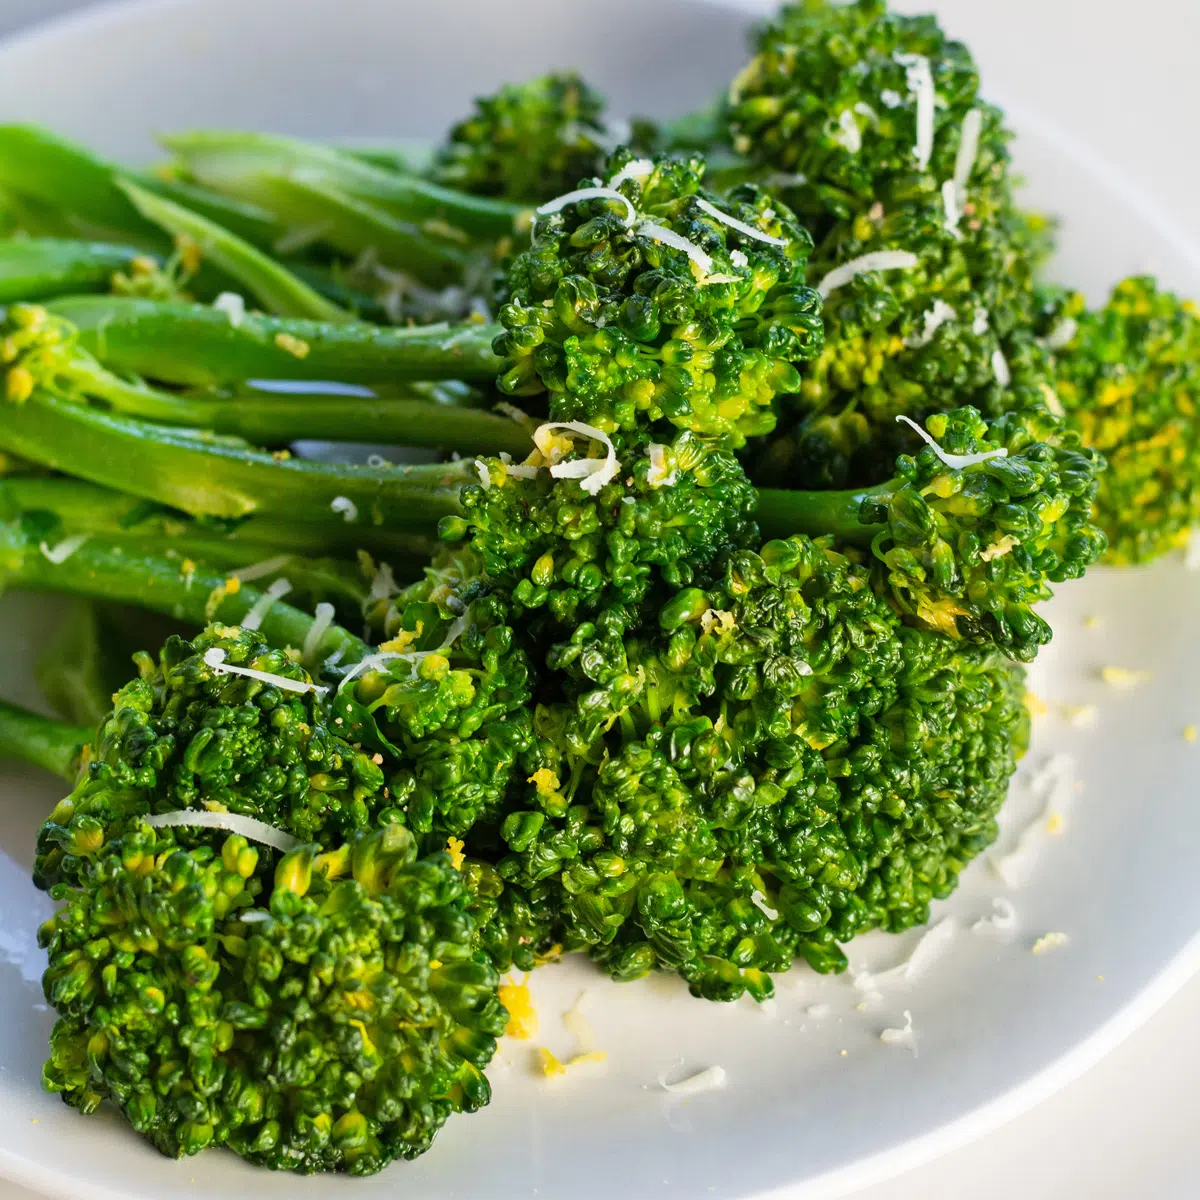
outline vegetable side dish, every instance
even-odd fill
[[[268,1168],[367,1174],[426,1150],[447,1117],[488,1103],[486,1068],[508,1023],[500,976],[580,950],[617,981],[674,971],[704,1000],[767,999],[778,971],[845,969],[843,945],[861,931],[919,926],[998,831],[995,819],[1028,736],[1023,668],[1052,637],[1038,604],[1097,562],[1139,563],[1182,544],[1197,519],[1197,311],[1144,278],[1120,282],[1102,310],[1043,278],[1054,227],[1016,202],[1003,113],[981,99],[972,56],[928,18],[807,0],[754,33],[751,60],[705,110],[665,123],[614,120],[602,95],[571,74],[512,84],[481,100],[441,144],[347,148],[259,133],[193,130],[164,138],[170,158],[152,171],[127,170],[36,127],[0,126],[0,367],[4,582],[78,598],[39,675],[61,721],[0,708],[0,747],[60,774],[68,792],[40,828],[34,877],[59,905],[39,935],[50,956],[44,991],[58,1014],[43,1081],[84,1113],[109,1100],[161,1152],[178,1157],[221,1145]],[[425,449],[416,462],[303,452],[311,440]]]

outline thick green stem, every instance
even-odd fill
[[[802,533],[813,537],[831,535],[840,540],[867,546],[883,526],[864,524],[860,519],[861,507],[864,501],[885,496],[895,485],[890,482],[868,489],[852,489],[841,491],[795,491],[772,489],[759,489],[757,519],[763,536],[767,538],[783,538]]]
[[[93,733],[92,729],[72,725],[34,713],[4,701],[0,701],[0,756],[18,758],[73,783],[81,752]]]
[[[386,209],[399,218],[419,224],[436,220],[475,237],[495,240],[518,233],[527,221],[529,209],[500,201],[468,195],[435,185],[421,178],[382,168],[330,146],[267,134],[230,131],[187,131],[162,138],[163,143],[180,158],[192,176],[203,184],[271,209],[270,197],[263,195],[263,176],[303,178]]]
[[[263,593],[248,585],[230,591],[223,576],[185,569],[180,561],[157,557],[91,538],[58,563],[30,545],[5,548],[4,576],[9,586],[20,586],[124,603],[154,611],[191,624],[204,625],[214,621],[232,625],[240,623]],[[280,648],[303,648],[314,617],[277,599],[266,612],[260,627],[266,641]],[[313,662],[321,662],[339,651],[344,661],[354,662],[369,651],[364,642],[339,626],[330,626],[314,650]]]
[[[371,467],[327,463],[274,456],[219,437],[144,423],[40,392],[25,403],[8,405],[0,422],[0,447],[28,460],[197,515],[234,518],[254,514],[273,515],[289,521],[331,522],[340,519],[365,527],[428,527],[441,517],[459,511],[458,489],[471,475],[469,464]]]
[[[35,301],[75,293],[108,292],[115,272],[128,270],[140,253],[132,248],[103,243],[53,238],[13,238],[0,241],[0,304]]]
[[[249,380],[302,380],[370,384],[414,380],[458,379],[470,382],[491,382],[498,376],[501,362],[490,347],[500,327],[475,323],[398,328],[380,327],[358,322],[339,325],[247,314],[235,324],[225,312],[205,306],[120,297],[81,296],[58,299],[46,306],[78,327],[80,343],[110,368],[166,383],[195,387],[214,387]]]

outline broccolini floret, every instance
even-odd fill
[[[423,1154],[449,1115],[485,1106],[491,1092],[483,1073],[508,1018],[497,997],[498,973],[474,954],[467,890],[445,854],[418,860],[413,837],[396,824],[325,851],[303,846],[275,865],[238,835],[220,841],[136,822],[84,865],[75,880],[53,889],[61,907],[38,933],[51,961],[44,978],[45,994],[58,1013],[44,1075],[46,1086],[86,1114],[108,1099],[163,1153],[177,1158],[219,1145],[273,1169],[373,1174],[392,1160]]]
[[[490,95],[477,97],[473,114],[453,126],[435,159],[432,174],[438,183],[474,194],[530,203],[546,202],[578,186],[582,178],[594,175],[606,156],[610,134],[604,119],[605,98],[573,72],[541,76],[520,84],[506,84]]]
[[[1200,517],[1200,479],[1197,407],[1200,402],[1200,321],[1194,304],[1160,288],[1151,278],[1137,276],[1118,283],[1104,307],[1090,311],[1079,294],[1049,296],[1042,326],[1054,357],[1054,390],[1070,425],[1086,444],[1105,454],[1109,465],[1100,482],[1094,518],[1109,536],[1108,561],[1119,564],[1142,563],[1184,543]]]

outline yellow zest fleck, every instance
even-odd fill
[[[401,654],[407,652],[410,646],[421,636],[423,623],[419,621],[416,629],[412,631],[406,630],[400,630],[398,634],[388,641],[381,644],[379,648],[382,652]]]
[[[539,769],[527,778],[527,782],[533,783],[539,795],[546,797],[551,797],[557,794],[560,784],[557,774],[549,768],[544,767]]]
[[[607,1061],[607,1052],[603,1050],[593,1050],[582,1054],[577,1055],[569,1061],[568,1067],[572,1067],[578,1065],[592,1063],[601,1063]]]
[[[509,1020],[505,1031],[507,1035],[519,1039],[528,1039],[536,1035],[539,1025],[538,1016],[527,985],[528,974],[520,984],[506,980],[497,991],[501,1003],[509,1013]]]
[[[242,584],[241,580],[237,575],[232,575],[224,581],[224,588],[227,595],[235,595],[240,591]]]
[[[23,366],[17,366],[10,369],[7,374],[5,389],[6,400],[20,405],[29,399],[35,389],[35,379],[31,372]]]
[[[1035,941],[1032,947],[1032,953],[1039,956],[1054,950],[1065,947],[1069,940],[1065,933],[1055,931],[1046,933]]]
[[[461,871],[462,866],[465,858],[464,849],[464,841],[453,836],[449,836],[447,843],[447,851],[451,860],[451,864],[455,870]]]
[[[435,970],[440,969],[443,965],[441,961],[436,959],[432,959],[429,963],[430,969]]]
[[[1047,833],[1054,836],[1060,835],[1066,829],[1066,823],[1062,813],[1054,812],[1049,817],[1046,824]]]
[[[1019,544],[1019,539],[1011,535],[1006,535],[986,548],[981,552],[980,557],[985,563],[1008,554]]]
[[[201,248],[195,241],[186,235],[178,235],[175,240],[176,249],[179,255],[179,262],[185,271],[192,275],[199,270],[202,261]]]
[[[1097,706],[1091,704],[1079,705],[1069,705],[1065,704],[1061,706],[1062,717],[1070,724],[1079,728],[1091,728],[1096,722],[1099,711]]]
[[[1183,728],[1182,734],[1184,741],[1190,744],[1196,743],[1200,732],[1195,724],[1191,724]]]
[[[937,601],[931,601],[923,595],[918,601],[917,616],[920,621],[931,629],[957,640],[960,636],[957,625],[957,616],[967,615],[967,610],[963,609],[952,599],[947,597]]]
[[[301,339],[285,332],[276,333],[274,340],[275,345],[286,352],[301,360],[307,357],[310,351],[310,345]]]
[[[1152,678],[1151,672],[1114,666],[1106,666],[1101,669],[1100,674],[1103,681],[1111,685],[1121,687],[1131,687],[1145,682]]]
[[[216,586],[208,595],[205,606],[205,615],[206,621],[211,622],[219,608],[226,598],[228,591],[227,586],[223,583]]]
[[[1084,618],[1083,623],[1084,628],[1091,630],[1096,630],[1102,626],[1102,621],[1100,617],[1095,615],[1091,615]]]
[[[197,568],[195,562],[189,558],[184,558],[180,565],[180,574],[182,578],[189,580],[194,576]]]
[[[548,1078],[555,1078],[566,1074],[567,1067],[547,1048],[542,1047],[538,1050],[543,1075]]]
[[[535,954],[535,965],[540,967],[550,963],[558,961],[561,957],[563,952],[563,948],[561,944],[555,943],[545,951],[539,954]]]
[[[1031,716],[1036,718],[1044,716],[1048,713],[1049,709],[1048,704],[1031,691],[1026,690],[1023,697],[1023,704]]]

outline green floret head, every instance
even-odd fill
[[[417,860],[414,839],[395,824],[323,854],[304,846],[272,866],[238,836],[211,845],[136,822],[102,854],[87,862],[74,884],[55,888],[61,907],[38,935],[50,958],[43,989],[58,1013],[44,1085],[85,1114],[107,1099],[162,1153],[177,1158],[219,1145],[272,1169],[373,1174],[393,1160],[423,1154],[448,1116],[484,1106],[491,1095],[483,1072],[506,1025],[495,969],[474,954],[468,890],[445,854]]]
[[[514,614],[544,612],[558,627],[568,626],[614,602],[636,609],[657,585],[687,586],[701,569],[729,547],[754,539],[754,492],[732,452],[711,446],[690,432],[667,432],[668,441],[655,442],[646,434],[615,435],[608,481],[596,488],[597,477],[555,477],[554,472],[602,468],[609,458],[608,448],[598,435],[547,425],[538,432],[540,467],[528,478],[512,472],[530,469],[494,460],[481,460],[489,484],[463,489],[464,518],[448,518],[443,525],[444,538],[468,538],[485,574],[509,597]]]
[[[735,446],[774,427],[776,397],[797,388],[797,365],[820,352],[822,333],[819,298],[804,285],[804,270],[813,243],[786,207],[759,188],[747,184],[722,197],[703,190],[703,158],[638,160],[619,150],[592,184],[610,194],[586,195],[537,217],[532,245],[509,269],[496,351],[504,360],[499,387],[514,396],[548,393],[552,420],[580,420],[612,433],[663,420],[705,436],[720,436]],[[712,209],[759,233],[752,237],[714,216]]]
[[[1048,297],[1042,326],[1054,345],[1054,388],[1070,426],[1109,461],[1096,498],[1095,518],[1109,536],[1108,561],[1119,564],[1144,562],[1185,543],[1200,515],[1200,448],[1197,410],[1200,400],[1200,321],[1194,304],[1159,288],[1151,278],[1137,277],[1119,283],[1104,307],[1089,311],[1078,294]]]
[[[654,628],[624,629],[616,610],[577,631],[548,654],[548,664],[564,673],[565,704],[539,706],[525,802],[515,800],[499,831],[510,852],[497,863],[500,875],[521,887],[557,887],[568,948],[586,948],[620,980],[660,968],[682,974],[697,995],[723,1000],[771,994],[770,976],[800,957],[822,971],[845,967],[839,944],[866,928],[901,929],[928,919],[930,901],[950,893],[964,865],[997,835],[994,818],[1024,740],[1021,672],[992,647],[974,647],[905,626],[893,607],[872,589],[869,570],[835,551],[830,542],[797,537],[730,554],[706,586],[683,589],[662,605]]]
[[[999,110],[979,100],[977,68],[964,46],[946,39],[933,18],[892,15],[878,0],[848,4],[814,3],[791,6],[759,34],[757,55],[731,86],[734,143],[752,160],[751,176],[777,189],[817,239],[807,281],[817,287],[836,270],[873,253],[898,251],[919,261],[903,268],[870,270],[826,292],[826,345],[782,415],[779,429],[749,460],[755,480],[772,486],[833,487],[868,484],[886,478],[896,454],[916,448],[909,433],[893,421],[900,412],[918,419],[968,403],[990,416],[1022,407],[1044,393],[1047,364],[1032,345],[1033,275],[1049,250],[1048,224],[1016,209],[1007,147],[1011,137]],[[924,77],[932,87],[932,137],[920,131]]]
[[[1079,435],[1043,408],[1007,414],[989,424],[972,408],[928,418],[927,429],[948,455],[992,455],[967,465],[948,466],[932,446],[898,460],[896,481],[866,495],[859,513],[864,526],[883,526],[871,541],[879,586],[902,614],[920,626],[971,642],[993,642],[1017,660],[1030,661],[1053,632],[1032,607],[1052,594],[1050,584],[1079,577],[1104,554],[1108,540],[1091,515],[1105,459],[1082,444]]]
[[[347,740],[315,691],[294,692],[269,681],[222,673],[204,656],[220,650],[226,663],[309,685],[312,677],[284,653],[269,648],[257,632],[214,625],[190,641],[169,637],[156,660],[144,653],[137,656],[139,676],[119,691],[90,748],[88,766],[70,795],[58,804],[40,830],[33,878],[42,888],[73,878],[137,817],[188,808],[226,811],[260,819],[302,840],[327,840],[367,827],[386,804],[384,773],[367,752]]]
[[[534,203],[547,201],[577,186],[582,178],[594,175],[605,159],[608,133],[604,118],[605,99],[576,74],[569,72],[544,75],[523,83],[504,85],[493,94],[475,99],[475,112],[452,128],[446,143],[439,152],[432,172],[439,183],[475,194]]]

